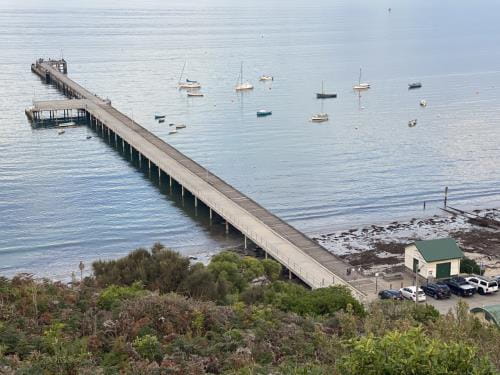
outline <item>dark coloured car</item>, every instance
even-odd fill
[[[426,285],[422,285],[421,287],[425,294],[432,297],[436,299],[439,299],[450,298],[451,294],[450,288],[445,284],[431,283],[430,283]]]
[[[388,289],[389,290],[383,290],[378,293],[380,299],[386,299],[399,300],[403,300],[403,297],[400,291]]]
[[[462,297],[471,296],[476,293],[476,288],[468,283],[463,277],[455,277],[443,280],[442,282],[439,282],[439,284],[444,284],[448,286],[452,293]]]

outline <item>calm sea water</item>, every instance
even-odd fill
[[[0,0],[0,275],[28,272],[55,277],[67,277],[79,262],[120,256],[135,248],[159,241],[186,254],[198,254],[239,243],[238,236],[225,237],[219,228],[211,228],[189,208],[164,193],[99,138],[85,139],[90,130],[75,127],[59,137],[54,129],[32,130],[22,111],[34,100],[63,98],[53,87],[42,84],[28,69],[37,57],[65,57],[69,64],[69,76],[100,95],[110,97],[116,107],[307,234],[433,214],[441,203],[444,186],[449,186],[451,203],[462,208],[497,207],[500,201],[500,48],[499,2],[469,1],[304,0],[235,2],[230,0],[198,1],[125,1]],[[205,98],[189,98],[175,87],[185,60],[185,76],[201,81]],[[154,122],[155,112],[166,113],[168,122],[184,122],[189,126],[174,136],[168,136],[168,126]],[[243,61],[245,78],[254,83],[256,89],[242,95],[233,91]],[[372,88],[358,97],[351,88],[358,80],[359,67]],[[321,102],[314,97],[324,79],[326,90],[338,92],[339,98]],[[330,121],[321,125],[308,122],[311,114],[322,111],[329,112]],[[274,111],[271,117],[256,118],[255,112],[261,108]],[[407,91],[408,82],[422,81],[423,89]],[[274,75],[274,82],[257,82],[261,73]],[[415,129],[406,125],[413,117],[419,120]],[[429,101],[426,109],[418,106],[421,99]],[[429,209],[421,211],[424,199]]]

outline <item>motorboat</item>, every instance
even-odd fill
[[[238,91],[250,90],[254,88],[252,84],[248,82],[243,82],[243,63],[242,61],[240,68],[240,76],[239,74],[240,82],[235,86],[235,90]]]
[[[165,117],[165,115],[156,115],[154,116],[155,120],[164,119]]]
[[[335,98],[337,97],[337,94],[335,93],[325,93],[324,90],[324,85],[322,80],[322,88],[321,93],[317,93],[316,96],[318,99]]]
[[[65,133],[65,130],[61,129],[60,130],[59,129],[57,133],[59,134],[57,135],[61,135]]]
[[[315,114],[311,117],[311,121],[316,122],[324,122],[329,120],[328,114],[326,113],[317,113],[319,114]]]
[[[241,83],[236,85],[235,90],[237,91],[250,90],[254,88],[253,85],[248,82],[246,83]]]
[[[92,138],[92,136],[88,135],[86,137],[87,141],[88,140]]]
[[[199,81],[194,80],[190,80],[186,78],[186,82],[189,83],[196,83]]]
[[[417,124],[417,119],[412,119],[414,120],[410,120],[408,124],[409,127],[415,127]]]
[[[370,88],[371,87],[369,83],[361,83],[362,71],[361,67],[360,69],[358,81],[358,84],[353,86],[353,89],[356,90],[365,90]]]
[[[263,75],[261,76],[260,76],[259,80],[262,81],[273,81],[274,79],[274,77],[272,76],[267,75]]]
[[[179,129],[186,128],[186,125],[184,124],[178,124],[174,126],[176,127],[174,128]]]
[[[175,129],[170,130],[168,134],[176,134],[177,133],[177,129],[173,128]]]
[[[160,123],[164,123],[165,121],[165,119],[163,118],[161,119],[159,119],[158,122]]]
[[[408,89],[412,89],[421,88],[422,86],[423,85],[419,82],[416,82],[408,84]]]
[[[260,110],[256,112],[257,117],[263,117],[267,116],[272,115],[272,111],[264,110]]]
[[[427,105],[427,101],[423,99],[420,101],[420,106],[422,107],[426,107]]]
[[[187,95],[189,97],[203,97],[204,95],[203,93],[193,92],[188,92]]]

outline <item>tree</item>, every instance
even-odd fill
[[[189,259],[183,257],[178,253],[168,249],[157,243],[152,247],[151,252],[144,249],[137,249],[125,257],[117,260],[107,261],[98,261],[93,263],[93,268],[96,279],[99,285],[105,287],[113,284],[121,286],[129,286],[138,281],[142,283],[147,289],[154,290],[159,290],[164,293],[177,290],[182,281],[187,277],[189,269]]]
[[[475,260],[465,257],[461,260],[460,265],[460,273],[463,273],[480,275],[484,273],[481,269],[480,267]]]

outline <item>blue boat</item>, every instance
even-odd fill
[[[263,117],[267,116],[272,115],[272,111],[262,110],[257,111],[257,117]]]
[[[189,83],[198,83],[198,81],[194,80],[190,80],[186,78],[186,82]]]

